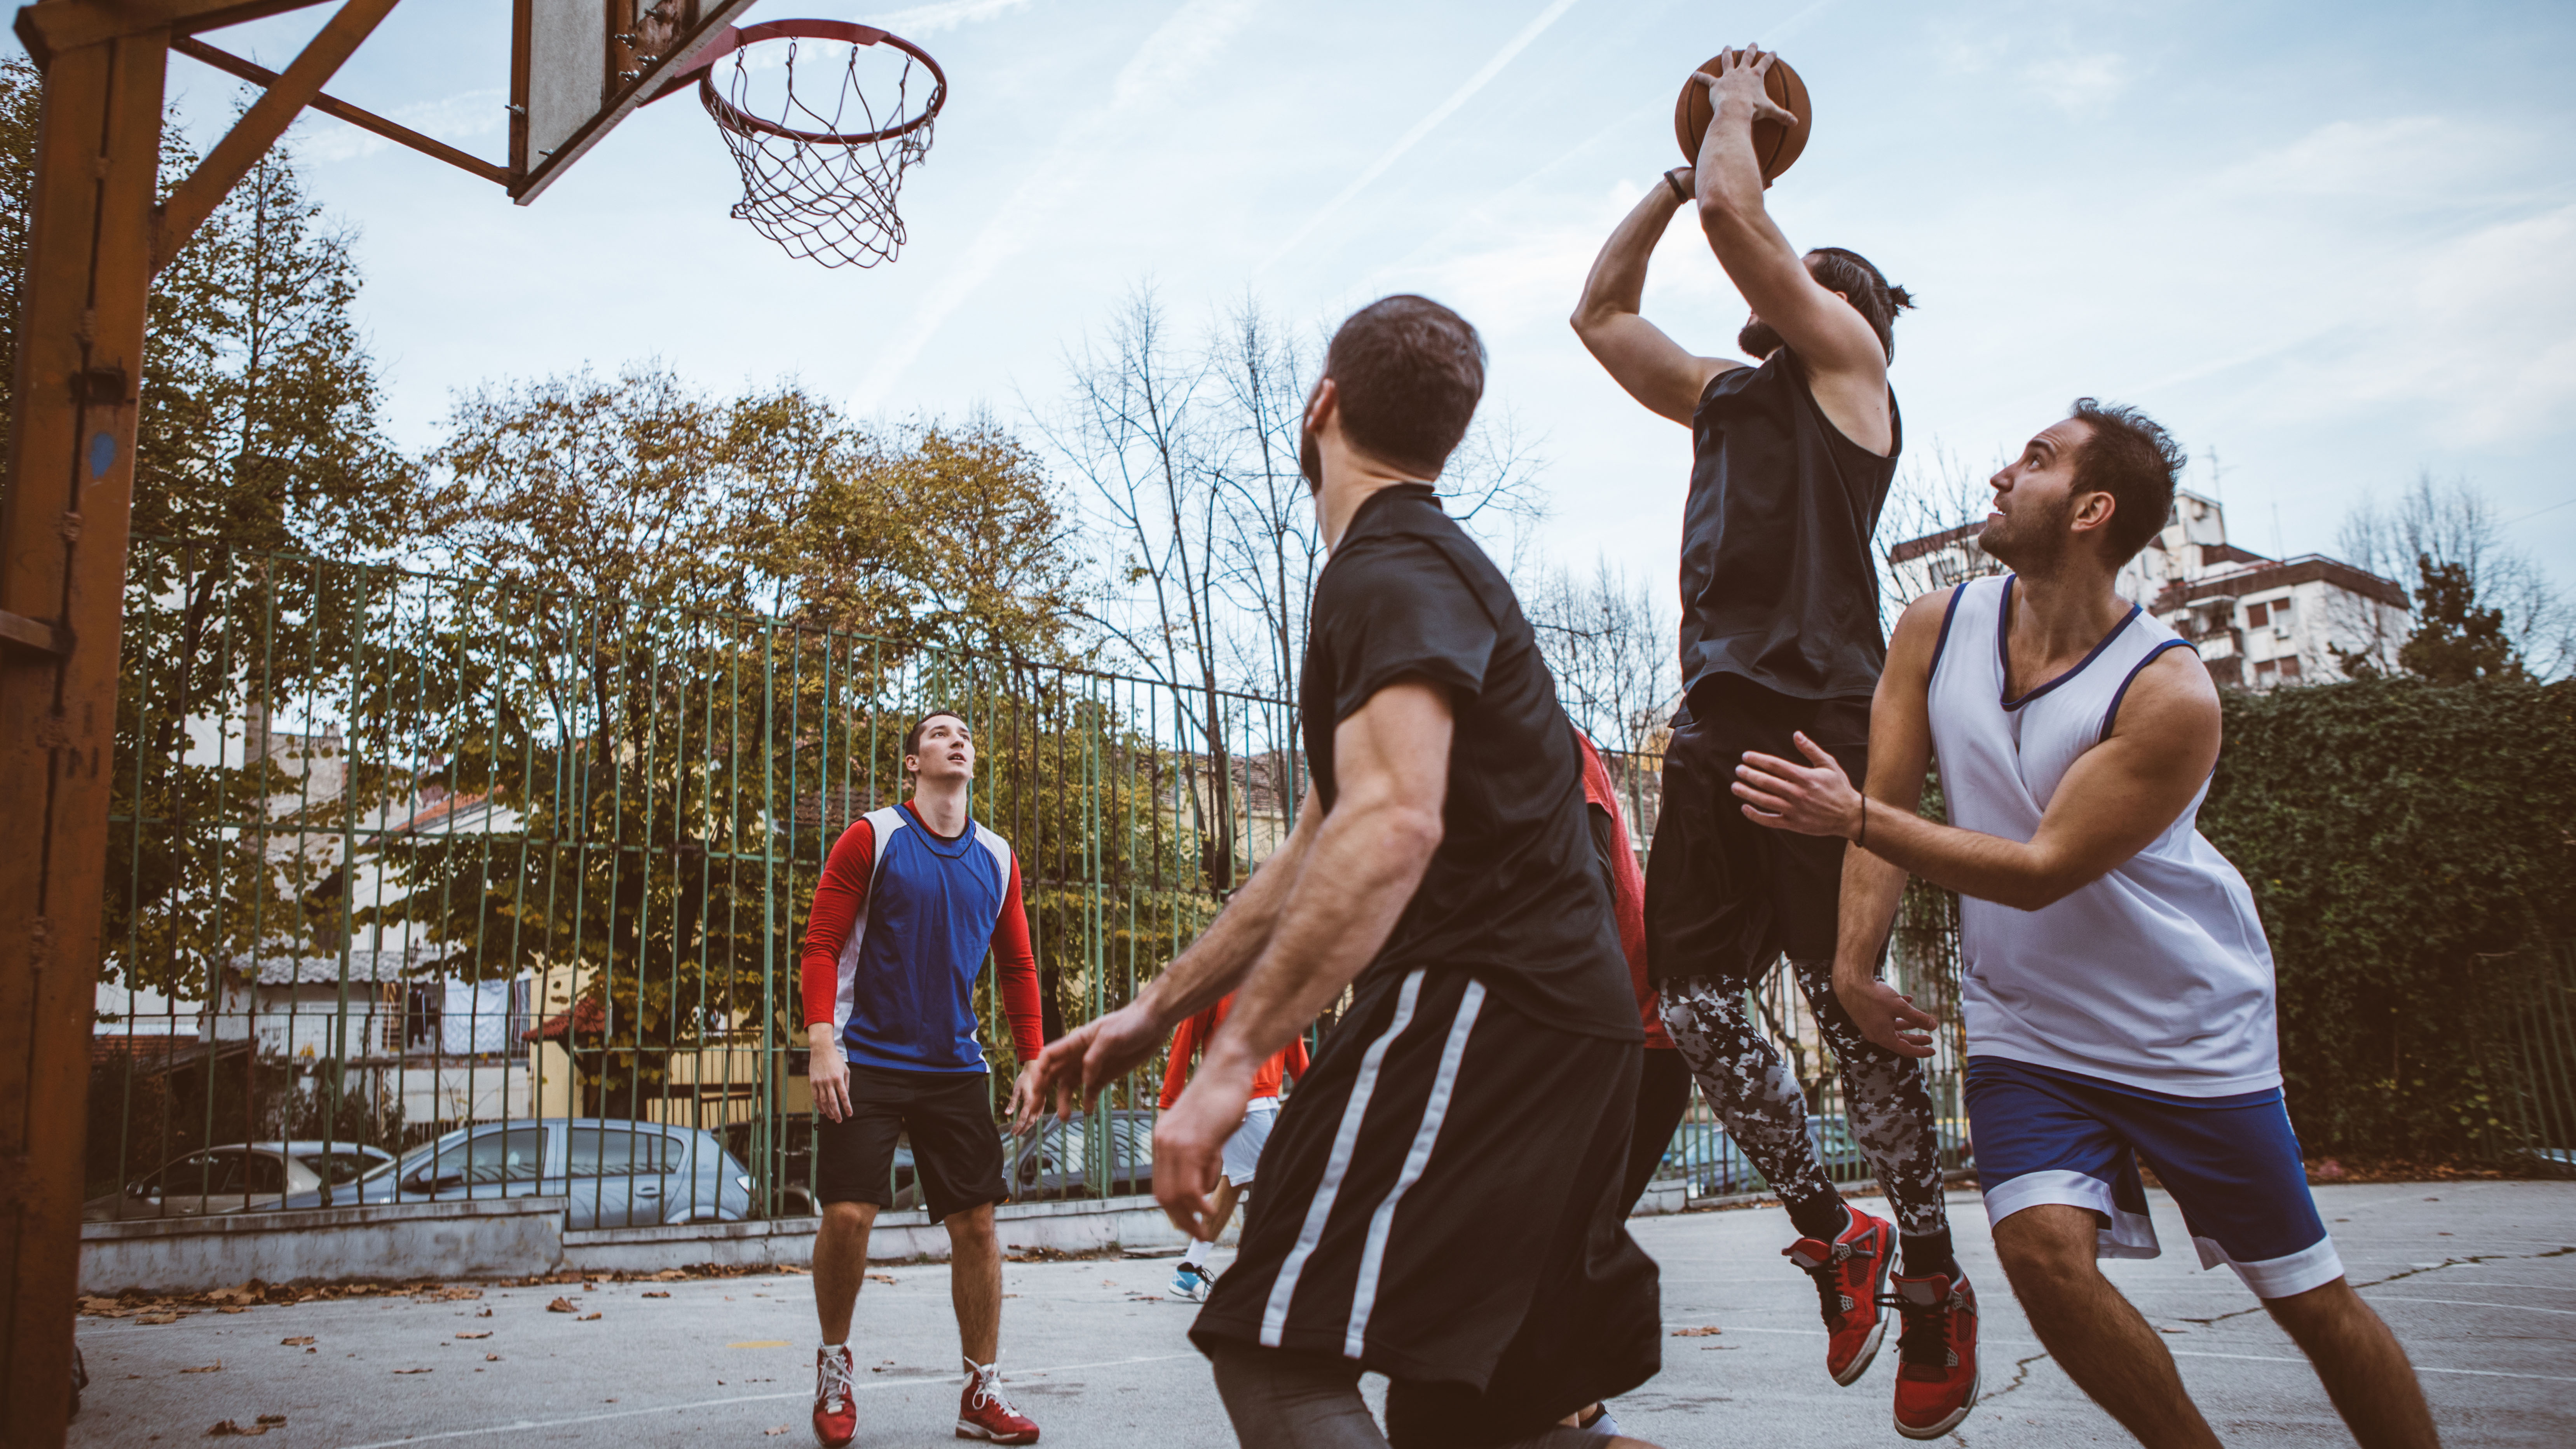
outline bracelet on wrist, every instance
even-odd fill
[[[1667,169],[1663,175],[1663,179],[1678,201],[1685,205],[1690,204],[1693,199],[1691,193],[1685,190],[1677,179],[1677,174],[1682,168]]]

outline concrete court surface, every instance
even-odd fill
[[[215,1422],[283,1415],[262,1449],[335,1449],[426,1442],[463,1449],[525,1445],[804,1445],[815,1339],[807,1278],[780,1274],[736,1279],[486,1289],[481,1300],[348,1299],[193,1315],[167,1325],[84,1317],[79,1334],[94,1381],[70,1442],[84,1449],[202,1440]],[[2576,1183],[2479,1182],[2320,1187],[2348,1271],[2414,1356],[2450,1445],[2576,1444]],[[1895,1339],[1860,1384],[1839,1390],[1825,1377],[1813,1287],[1776,1256],[1791,1234],[1776,1207],[1638,1219],[1635,1234],[1663,1265],[1665,1327],[1722,1331],[1667,1339],[1663,1374],[1614,1406],[1627,1430],[1670,1446],[1899,1444],[1888,1422]],[[1164,1298],[1171,1258],[1007,1265],[1003,1366],[1013,1394],[1054,1445],[1197,1446],[1232,1442],[1205,1366],[1183,1337],[1193,1306]],[[2225,1269],[2202,1273],[2172,1205],[2159,1194],[2154,1212],[2165,1256],[2108,1265],[2112,1276],[2162,1330],[2204,1412],[2231,1445],[2351,1443],[2296,1349]],[[945,1265],[887,1267],[864,1291],[853,1346],[860,1365],[861,1447],[950,1445],[958,1380]],[[1956,1436],[1970,1446],[2130,1443],[2035,1343],[1994,1262],[1982,1207],[1965,1191],[1953,1196],[1961,1258],[1984,1295],[1985,1398]],[[598,1319],[545,1311],[559,1293]]]

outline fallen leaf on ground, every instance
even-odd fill
[[[286,1416],[282,1414],[262,1414],[257,1416],[257,1423],[268,1425],[281,1425],[287,1422]]]
[[[2160,1332],[2167,1334],[2182,1334],[2188,1331],[2184,1328],[2171,1326],[2160,1327]]]
[[[581,1322],[596,1321],[603,1317],[602,1312],[593,1312],[588,1314],[579,1315],[575,1321]]]
[[[196,1374],[218,1372],[222,1370],[222,1364],[219,1360],[214,1363],[206,1366],[181,1368],[179,1372],[189,1374]]]
[[[567,1297],[557,1297],[547,1305],[547,1311],[551,1312],[568,1313],[578,1312],[575,1306]]]
[[[304,1346],[313,1345],[316,1341],[314,1336],[293,1336],[280,1339],[281,1346]]]
[[[404,1375],[432,1373],[433,1369],[426,1367],[411,1368],[394,1370],[393,1373]]]
[[[219,1306],[217,1311],[226,1314],[237,1314],[247,1312],[247,1307],[241,1306]]]
[[[1722,1330],[1714,1325],[1674,1330],[1670,1336],[1677,1337],[1690,1337],[1713,1336],[1720,1334]]]
[[[487,1307],[474,1314],[475,1317],[486,1318],[493,1316],[493,1308]]]
[[[889,1284],[893,1284],[897,1282],[896,1278],[889,1274],[870,1272],[865,1275],[870,1280]]]
[[[179,1316],[176,1312],[157,1312],[138,1315],[134,1321],[140,1325],[160,1325],[178,1322]]]
[[[206,1432],[209,1437],[242,1436],[253,1436],[265,1434],[270,1426],[264,1423],[255,1423],[252,1427],[244,1428],[231,1419],[215,1422]]]
[[[783,1425],[764,1430],[764,1436],[771,1437],[783,1435],[789,1432],[789,1426]]]
[[[466,1340],[476,1340],[489,1338],[493,1333],[488,1330],[483,1331],[457,1331],[455,1338]]]
[[[641,1298],[656,1299],[669,1299],[671,1295],[668,1291],[647,1291],[640,1294]]]
[[[485,1358],[486,1362],[496,1362],[501,1361],[501,1356],[496,1353],[486,1353]]]

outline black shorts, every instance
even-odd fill
[[[1746,817],[1732,789],[1743,752],[1754,750],[1805,763],[1791,735],[1801,730],[1840,762],[1857,787],[1866,779],[1869,703],[1866,699],[1804,700],[1784,696],[1730,675],[1695,688],[1671,735],[1663,762],[1660,807],[1646,874],[1645,912],[1651,980],[1658,982],[1703,978],[1746,984],[1783,954],[1796,961],[1830,961],[1835,951],[1844,840],[1767,827]]]
[[[1636,1387],[1658,1371],[1661,1343],[1657,1266],[1629,1236],[1619,1201],[1643,1049],[1640,1044],[1576,1035],[1520,1015],[1461,970],[1415,971],[1355,1002],[1278,1116],[1234,1265],[1217,1283],[1190,1333],[1203,1351],[1232,1342],[1344,1359],[1408,1383],[1454,1385],[1489,1423],[1533,1433],[1565,1414]]]
[[[932,1221],[1008,1198],[1002,1142],[993,1114],[989,1073],[942,1073],[897,1071],[852,1063],[849,1068],[850,1114],[837,1123],[818,1113],[814,1123],[815,1187],[818,1202],[869,1202],[884,1208],[892,1203],[899,1137],[908,1138],[912,1161]]]

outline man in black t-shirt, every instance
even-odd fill
[[[1683,521],[1681,659],[1687,692],[1665,755],[1660,812],[1645,883],[1648,954],[1668,1030],[1726,1127],[1781,1198],[1800,1236],[1785,1252],[1815,1279],[1828,1336],[1827,1371],[1846,1386],[1865,1374],[1885,1334],[1879,1301],[1903,1246],[1895,1300],[1904,1322],[1895,1405],[1900,1432],[1926,1438],[1953,1428],[1973,1403],[1977,1378],[1969,1296],[1951,1250],[1931,1100],[1915,1062],[1874,1044],[1842,1004],[1854,1000],[1885,1016],[1906,1010],[1893,988],[1864,976],[1834,989],[1843,842],[1778,834],[1744,817],[1730,786],[1747,751],[1798,759],[1792,735],[1811,737],[1861,778],[1869,741],[1869,705],[1884,658],[1872,537],[1896,467],[1902,427],[1888,380],[1894,315],[1912,301],[1859,255],[1831,247],[1800,255],[1766,214],[1750,128],[1786,115],[1763,94],[1769,57],[1752,50],[1727,56],[1707,84],[1715,112],[1694,167],[1676,168],[1621,222],[1595,263],[1573,321],[1588,349],[1638,402],[1693,431],[1694,463]],[[1893,1205],[1895,1224],[1845,1204],[1816,1157],[1805,1094],[1746,1010],[1746,994],[1785,954],[1839,1063],[1850,1125]],[[1759,363],[1692,355],[1638,314],[1648,258],[1675,210],[1690,202],[1719,261],[1753,309],[1736,342]],[[1841,958],[1877,962],[1879,946]]]
[[[1316,585],[1300,693],[1311,788],[1292,833],[1196,942],[1125,1008],[1062,1038],[1023,1074],[1014,1102],[1025,1121],[1052,1094],[1059,1111],[1149,1058],[1172,1024],[1233,989],[1234,1002],[1184,1095],[1156,1129],[1156,1194],[1184,1232],[1205,1237],[1223,1141],[1241,1116],[1253,1070],[1350,986],[1353,1000],[1275,1124],[1239,1254],[1192,1327],[1245,1446],[1604,1444],[1603,1438],[1558,1422],[1645,1381],[1660,1365],[1656,1267],[1626,1233],[1620,1190],[1643,1040],[1604,880],[1591,852],[1578,751],[1530,627],[1500,571],[1442,510],[1431,485],[1466,428],[1482,388],[1483,350],[1472,328],[1438,303],[1397,295],[1360,311],[1337,331],[1306,413],[1304,461],[1331,556]],[[1356,1386],[1363,1369],[1391,1379],[1382,1441]]]

